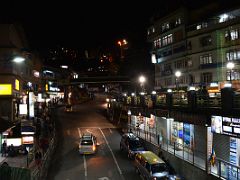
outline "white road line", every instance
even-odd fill
[[[79,136],[81,139],[81,131],[79,127],[78,130]]]
[[[101,132],[108,147],[111,153],[113,158],[118,170],[122,180],[124,180],[124,178],[121,170],[119,166],[115,156],[106,138],[102,130],[100,129],[102,128],[99,128],[100,132]]]
[[[83,155],[84,163],[85,175],[85,179],[87,180],[87,166],[86,159],[85,155]]]
[[[86,131],[89,133],[93,133],[91,131],[87,129]]]
[[[83,156],[84,164],[84,168],[85,174],[84,172],[85,176],[85,180],[87,180],[87,167],[86,158],[84,154]],[[81,139],[81,131],[79,127],[78,130],[79,136]]]
[[[111,128],[110,127],[109,130],[111,134],[112,132]]]

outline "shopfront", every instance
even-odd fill
[[[194,125],[186,123],[181,122],[177,122],[173,121],[171,125],[171,142],[176,144],[179,145],[178,148],[182,148],[183,146],[187,147],[191,149],[193,149],[194,139]]]
[[[212,116],[211,119],[211,128],[213,135],[213,148],[215,151],[216,157],[221,160],[225,161],[229,163],[229,165],[223,166],[221,168],[221,174],[224,175],[228,176],[229,178],[233,178],[237,177],[237,170],[234,166],[240,166],[240,118],[225,117],[219,116]]]

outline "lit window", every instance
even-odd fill
[[[155,28],[153,26],[152,30],[153,34],[155,32]]]
[[[198,30],[201,29],[201,25],[197,25],[196,29]]]
[[[236,28],[235,30],[231,30],[230,32],[231,40],[235,40],[238,39],[238,30]]]
[[[168,37],[168,44],[172,43],[173,41],[172,34],[169,34]]]
[[[181,23],[181,18],[177,18],[175,22],[175,25],[180,25]]]
[[[227,61],[238,60],[240,59],[240,50],[232,50],[227,52],[226,53],[226,59]]]
[[[212,64],[213,62],[212,58],[212,54],[208,54],[200,56],[200,64]]]

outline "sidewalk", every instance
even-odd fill
[[[9,166],[13,167],[17,167],[26,168],[27,166],[27,155],[17,155],[19,156],[11,157],[2,157],[1,155],[0,160],[0,164],[4,163],[2,162],[7,162]]]
[[[2,157],[2,154],[0,152],[0,164],[1,164],[5,161],[6,157]]]

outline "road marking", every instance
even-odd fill
[[[81,139],[81,131],[79,127],[78,130],[79,136]]]
[[[112,133],[112,130],[109,128],[110,133]]]
[[[100,177],[102,178],[98,178],[98,180],[109,180],[109,178],[107,177]]]
[[[84,168],[85,174],[84,172],[85,176],[85,180],[87,180],[87,167],[86,158],[84,154],[83,156],[84,164]],[[79,127],[78,130],[79,136],[81,139],[81,131]]]
[[[115,156],[109,144],[109,143],[106,138],[102,130],[100,129],[102,128],[99,128],[100,132],[101,132],[108,147],[111,153],[113,158],[118,170],[122,180],[124,180],[124,178],[121,170],[119,166]]]
[[[85,155],[83,155],[84,163],[85,177],[86,180],[87,180],[87,166],[86,159]]]
[[[87,132],[92,134],[92,132],[91,131],[87,129],[86,132],[87,130]]]

